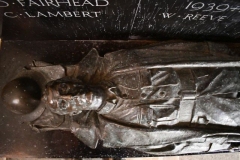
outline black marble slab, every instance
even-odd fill
[[[3,39],[6,40],[113,40],[142,39],[161,40],[174,39],[197,40],[228,41],[239,42],[240,38],[240,0],[51,0],[0,0],[0,8],[3,9]]]
[[[101,158],[112,157],[138,157],[155,156],[142,153],[131,149],[121,148],[113,148],[111,149],[102,147],[101,142],[96,149],[90,149],[69,132],[63,131],[53,131],[37,133],[36,131],[32,130],[28,124],[19,122],[19,117],[15,114],[7,110],[0,99],[0,157],[17,157],[19,158],[26,157],[30,158],[35,157],[45,158],[46,157],[50,158],[55,157],[76,158],[85,157],[96,158],[103,157]],[[43,61],[54,64],[75,64],[81,60],[92,48],[96,48],[102,57],[106,53],[122,49],[129,49],[136,48],[151,44],[158,43],[157,41],[135,40],[133,41],[2,41],[2,48],[0,52],[0,93],[5,84],[15,77],[15,75],[24,70],[24,66],[26,66],[34,60]],[[240,47],[238,43],[225,43],[230,49],[232,54],[236,55],[240,55]]]
[[[32,130],[28,124],[19,122],[19,116],[7,110],[0,99],[0,157],[7,157],[30,158],[36,157],[43,158],[47,157],[50,158],[56,157],[73,158],[88,157],[92,158],[107,157],[129,157],[150,156],[133,150],[120,148],[111,149],[103,148],[100,143],[96,149],[91,149],[85,145],[69,132],[63,131],[53,131],[37,133],[36,131]],[[2,49],[0,52],[0,93],[1,93],[3,86],[15,76],[19,72],[23,71],[24,67],[34,60],[40,60],[55,64],[74,64],[80,61],[93,47],[97,49],[102,56],[105,53],[121,49],[133,48],[154,43],[154,41],[43,41],[3,41],[2,45]]]

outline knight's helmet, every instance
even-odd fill
[[[41,100],[43,94],[45,89],[45,86],[49,81],[57,79],[63,76],[64,74],[64,69],[62,66],[56,65],[57,66],[48,65],[44,64],[44,66],[34,66],[29,69],[26,70],[15,77],[12,78],[4,87],[1,94],[1,99],[3,102],[5,107],[12,112],[18,114],[21,118],[22,121],[32,121],[39,117],[43,112],[45,110],[45,106]]]
[[[13,112],[17,114],[27,114],[32,112],[37,108],[40,103],[41,99],[42,90],[40,86],[35,80],[30,78],[31,77],[19,77],[9,82],[3,89],[1,97],[7,108],[8,109]]]

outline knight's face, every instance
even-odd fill
[[[86,86],[80,83],[74,82],[53,81],[48,84],[47,84],[45,93],[43,99],[45,101],[52,111],[58,114],[63,115],[70,114],[68,115],[73,115],[81,113],[82,110],[90,110],[95,107],[100,106],[102,102],[101,99],[99,102],[99,98],[95,93],[95,92]]]

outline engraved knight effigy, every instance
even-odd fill
[[[231,55],[231,51],[225,45],[208,42],[163,42],[158,44],[131,50],[121,50],[106,54],[101,58],[96,49],[92,49],[77,65],[54,65],[39,61],[35,61],[27,67],[26,72],[21,73],[5,86],[2,93],[2,98],[7,108],[16,113],[24,113],[22,117],[33,129],[38,131],[61,130],[71,131],[74,135],[89,147],[95,148],[100,140],[105,148],[130,148],[150,154],[163,155],[168,155],[192,153],[200,153],[239,150],[240,142],[240,61],[239,57]],[[22,91],[25,95],[24,81],[31,82],[33,88],[39,84],[40,98],[18,99],[12,95],[17,92],[20,96]],[[38,105],[33,110],[25,112],[18,108],[20,104],[24,106]],[[33,93],[37,90],[32,89]]]

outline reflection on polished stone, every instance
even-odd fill
[[[15,113],[20,114],[26,114],[31,112],[39,105],[41,97],[41,89],[37,83],[32,79],[25,77],[21,78],[18,78],[13,80],[6,85],[3,90],[1,96],[6,105],[8,109]]]
[[[240,134],[239,130],[240,124],[240,101],[239,97],[240,87],[240,58],[231,56],[227,47],[223,45],[207,42],[166,42],[133,50],[122,50],[105,54],[104,58],[100,57],[96,49],[92,49],[80,62],[74,65],[53,65],[41,62],[36,62],[28,67],[29,71],[39,72],[46,78],[40,86],[45,86],[40,103],[45,105],[44,112],[33,121],[29,122],[32,128],[38,131],[61,130],[71,131],[81,141],[91,148],[96,148],[100,141],[104,147],[113,148],[129,148],[149,154],[160,155],[170,155],[194,153],[205,153],[225,151],[238,151],[240,144]]]

